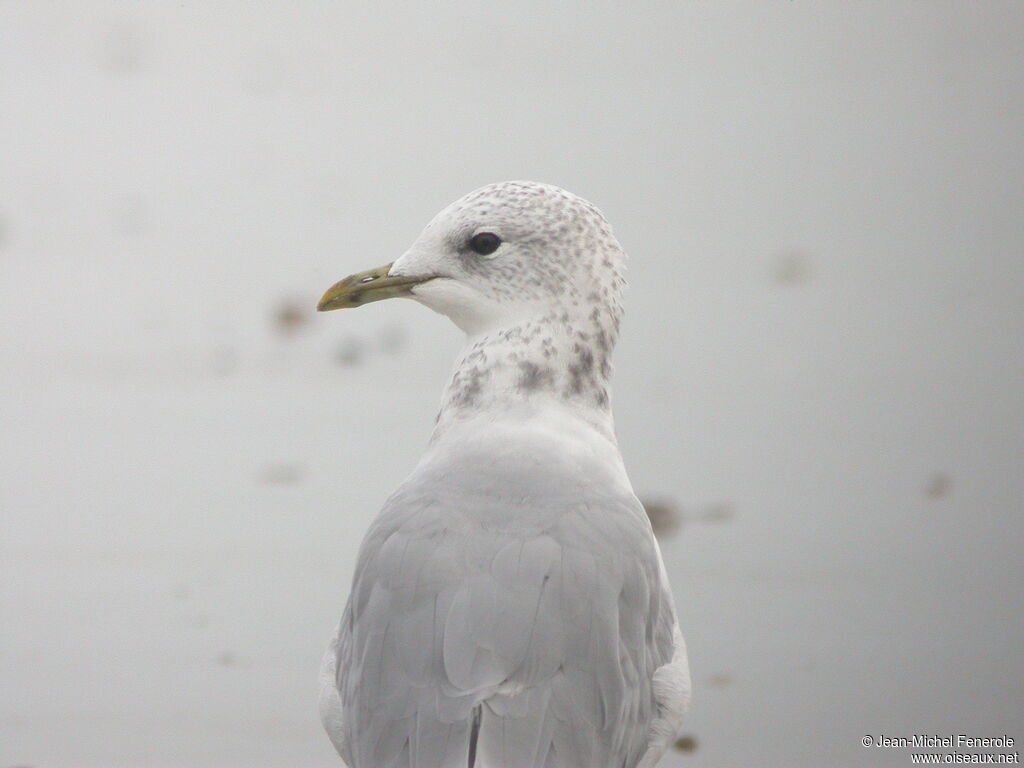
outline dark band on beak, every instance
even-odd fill
[[[428,277],[388,276],[392,263],[380,267],[351,275],[330,287],[320,300],[317,306],[318,311],[329,311],[337,309],[351,308],[385,299],[409,295],[414,287],[432,278]]]

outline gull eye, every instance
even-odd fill
[[[501,238],[494,233],[486,232],[475,234],[469,241],[469,247],[477,254],[486,256],[495,252],[502,243]]]

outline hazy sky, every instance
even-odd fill
[[[460,338],[452,325],[409,301],[314,317],[315,299],[339,277],[397,258],[439,208],[480,184],[515,177],[556,183],[597,203],[631,256],[626,323],[616,358],[615,405],[621,447],[638,494],[679,510],[684,523],[663,545],[697,686],[688,730],[697,749],[665,758],[666,767],[909,765],[906,750],[864,750],[864,734],[957,733],[1024,736],[1024,661],[1021,654],[1024,416],[1024,48],[1024,6],[1015,2],[781,2],[401,4],[186,2],[0,2],[0,733],[0,766],[251,768],[338,764],[316,717],[316,667],[345,600],[356,548],[369,520],[419,456]]]

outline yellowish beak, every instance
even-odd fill
[[[397,276],[392,277],[388,275],[392,264],[387,265],[351,275],[338,282],[328,289],[317,305],[318,311],[328,311],[345,308],[352,308],[380,300],[409,295],[413,287],[432,278]]]

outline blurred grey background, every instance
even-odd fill
[[[517,177],[556,183],[596,202],[631,255],[627,319],[618,351],[615,398],[620,443],[638,493],[654,511],[691,655],[696,694],[685,740],[663,765],[703,767],[907,765],[907,750],[864,750],[863,734],[958,733],[1023,737],[1024,343],[1024,6],[1017,2],[780,2],[408,4],[187,2],[6,2],[0,13],[0,766],[316,767],[339,764],[316,719],[316,668],[345,601],[358,541],[380,504],[418,459],[461,337],[447,321],[408,301],[315,317],[314,301],[337,278],[396,258],[442,205],[484,183]]]

